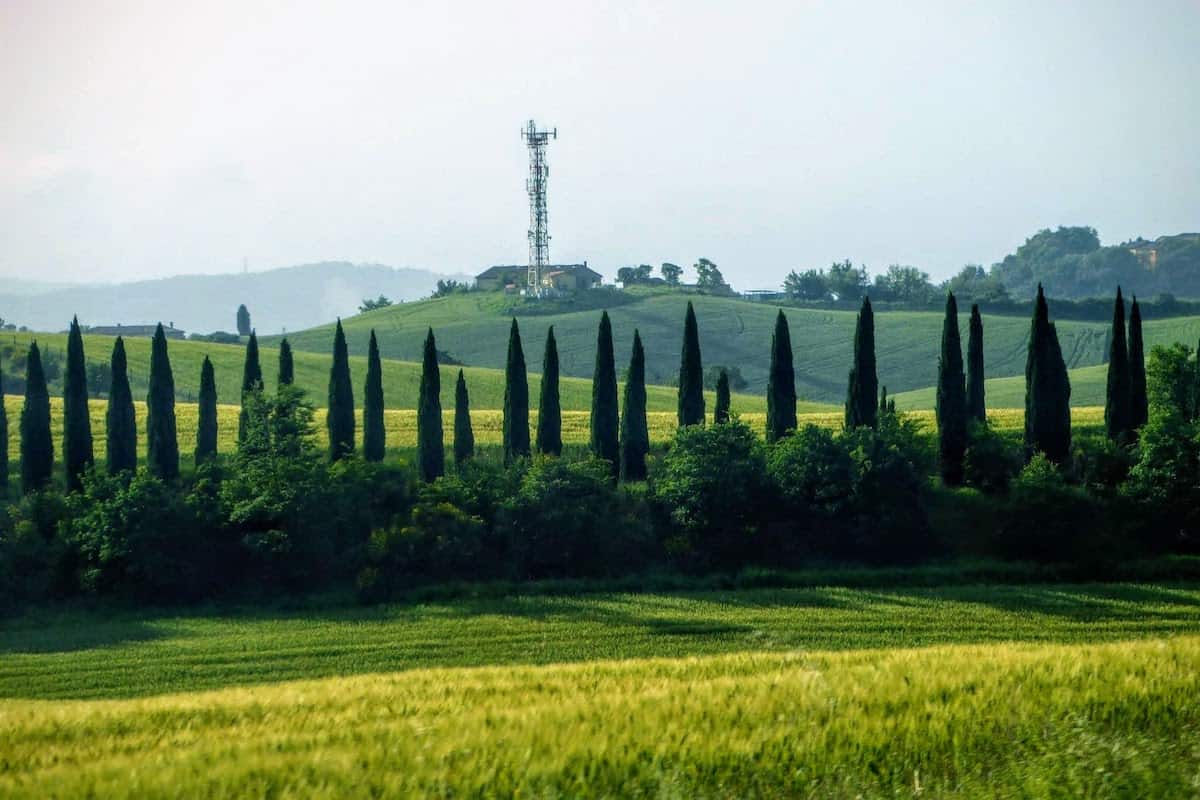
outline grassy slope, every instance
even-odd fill
[[[13,796],[513,795],[833,796],[967,793],[994,796],[1185,796],[1193,792],[1200,737],[1200,591],[1193,587],[1061,585],[893,590],[807,589],[472,599],[426,605],[198,615],[41,615],[4,622],[0,632],[0,762],[0,795]]]
[[[171,341],[169,349],[178,396],[184,400],[194,400],[198,394],[200,367],[205,354],[213,360],[219,399],[225,402],[236,401],[239,396],[245,351],[242,346],[186,341]],[[421,367],[419,363],[385,360],[383,364],[385,400],[390,408],[416,408]],[[293,352],[296,384],[306,390],[311,401],[320,406],[326,403],[330,361],[327,347],[320,352]],[[502,370],[467,367],[465,372],[473,408],[500,409],[503,405],[504,378]],[[129,367],[136,397],[144,397],[149,372],[150,338],[126,339]],[[591,379],[563,378],[559,387],[563,409],[589,409],[591,401]],[[677,390],[666,386],[649,386],[647,392],[648,409],[655,411],[672,411],[676,410]],[[87,360],[108,363],[114,340],[111,336],[84,336],[85,352]],[[3,339],[24,343],[35,337],[41,346],[65,355],[66,334],[5,334]],[[260,358],[267,387],[275,387],[278,353],[275,347],[262,347]],[[453,408],[455,383],[458,367],[442,367],[442,400],[444,408]],[[352,379],[356,390],[356,402],[361,406],[366,364],[365,355],[351,358]],[[765,399],[759,396],[738,394],[733,397],[733,409],[745,411],[765,411]],[[531,403],[536,407],[541,377],[532,371],[540,368],[540,360],[528,359]],[[710,408],[714,399],[709,392]]]
[[[1106,393],[1107,365],[1102,364],[1069,370],[1072,393],[1070,398],[1074,407],[1103,407]],[[1022,374],[1000,378],[991,378],[986,381],[985,391],[987,404],[991,408],[1023,408],[1025,400],[1025,380]],[[933,408],[936,400],[936,387],[931,387],[900,393],[895,396],[897,407],[905,410]]]
[[[648,381],[669,385],[678,369],[684,309],[689,298],[695,303],[705,364],[737,365],[749,382],[748,392],[765,393],[769,348],[777,307],[738,299],[651,293],[636,295],[639,299],[610,308],[618,363],[626,361],[635,327],[640,330],[646,347]],[[502,297],[488,292],[399,305],[343,320],[351,352],[365,354],[370,330],[375,328],[385,357],[417,360],[427,326],[434,329],[440,348],[471,365],[501,367],[504,363],[509,322]],[[802,397],[821,402],[842,402],[851,358],[855,312],[788,308],[788,315],[795,354],[798,391]],[[934,385],[943,315],[926,312],[885,312],[876,314],[877,349],[880,381],[896,393]],[[591,375],[599,310],[519,318],[528,362],[539,363],[547,327],[554,324],[564,375]],[[1023,375],[1029,321],[1022,317],[989,316],[985,318],[985,362],[989,377]],[[1057,326],[1069,368],[1103,363],[1108,323],[1061,321]],[[1179,341],[1194,343],[1200,335],[1200,316],[1146,321],[1146,346]],[[325,353],[332,338],[332,325],[288,335],[295,347]],[[1096,397],[1080,393],[1080,404],[1096,404]],[[959,317],[965,343],[967,314]]]

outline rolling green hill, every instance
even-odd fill
[[[169,349],[178,397],[185,401],[194,401],[198,395],[200,367],[205,354],[213,360],[220,402],[238,403],[245,351],[242,346],[193,341],[170,341]],[[388,408],[416,408],[421,367],[419,363],[383,360],[385,400]],[[296,384],[308,392],[310,400],[317,406],[325,406],[331,357],[326,353],[295,351],[294,358]],[[473,409],[500,409],[503,405],[504,377],[502,370],[468,367],[464,370]],[[125,341],[134,396],[142,399],[146,394],[151,340],[147,338],[130,338]],[[0,338],[0,345],[15,343],[23,352],[31,339],[36,339],[44,352],[49,351],[61,360],[65,359],[66,334],[5,333]],[[591,380],[563,377],[560,386],[562,408],[569,410],[589,410],[591,401]],[[109,336],[84,335],[85,356],[89,362],[108,363],[114,340]],[[676,388],[650,385],[647,391],[648,409],[652,411],[675,411],[677,401]],[[264,378],[268,388],[276,386],[278,349],[264,346],[260,351]],[[733,397],[733,410],[741,412],[765,412],[765,397],[740,393]],[[458,367],[443,366],[442,371],[442,400],[444,408],[454,408],[454,388]],[[361,406],[366,370],[366,356],[351,357],[351,369],[357,404]],[[541,378],[531,370],[540,367],[540,357],[536,360],[528,357],[531,403],[536,407]],[[820,411],[824,407],[807,403],[801,410]],[[12,374],[12,364],[0,364],[5,373]],[[709,408],[714,402],[710,392]]]
[[[648,381],[666,386],[674,381],[678,366],[684,311],[689,298],[695,303],[705,365],[737,366],[749,383],[745,391],[755,394],[765,393],[769,347],[777,307],[740,299],[643,291],[626,297],[614,293],[609,311],[613,324],[618,365],[626,361],[635,327],[640,330],[646,348]],[[385,358],[417,360],[426,328],[433,327],[440,348],[465,363],[483,367],[503,367],[512,301],[493,293],[476,293],[403,304],[343,320],[351,353],[365,355],[370,329],[375,329]],[[798,394],[811,401],[839,404],[844,398],[846,377],[851,359],[855,312],[786,308],[795,354]],[[877,312],[876,331],[880,382],[894,392],[906,392],[934,385],[942,320],[940,312]],[[518,316],[528,362],[539,362],[547,327],[554,325],[564,374],[582,377],[591,375],[599,310]],[[985,320],[985,361],[989,377],[1023,376],[1029,322],[1025,317],[987,316]],[[1056,324],[1069,368],[1089,367],[1103,363],[1107,340],[1107,323],[1062,321]],[[1146,346],[1179,341],[1194,343],[1200,335],[1200,317],[1181,317],[1145,321]],[[295,348],[324,353],[331,347],[332,324],[288,335]],[[1098,398],[1083,390],[1072,400],[1083,405],[1095,404]],[[967,315],[962,313],[959,318],[965,343]]]
[[[1107,378],[1107,365],[1101,364],[1069,370],[1071,388],[1071,405],[1075,407],[1088,406],[1103,406],[1105,401]],[[987,379],[985,389],[988,408],[1002,408],[1017,409],[1025,407],[1025,377],[1021,375]],[[895,396],[897,407],[903,410],[934,408],[937,387],[930,386],[921,389],[900,393]]]

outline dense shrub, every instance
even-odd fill
[[[483,520],[443,500],[429,499],[420,501],[413,507],[410,518],[405,525],[396,521],[371,533],[369,547],[369,565],[358,576],[358,590],[361,597],[368,600],[381,600],[407,587],[430,581],[492,577],[497,562],[485,558],[487,529]]]
[[[1011,485],[1008,501],[1004,504],[997,546],[998,554],[1008,558],[1046,562],[1093,563],[1111,552],[1101,505],[1083,489],[1068,483],[1058,466],[1038,452]]]
[[[1012,478],[1016,476],[1023,465],[1023,455],[1020,447],[989,427],[986,423],[974,422],[969,426],[968,443],[965,459],[965,481],[967,485],[988,493],[998,493],[1006,491]]]
[[[728,423],[706,427],[695,425],[680,428],[653,481],[654,496],[668,522],[667,549],[684,563],[693,566],[736,566],[752,556],[758,543],[756,539],[771,495],[763,443],[745,423],[735,419]]]
[[[786,552],[789,560],[809,552],[829,553],[834,551],[839,534],[849,522],[854,508],[856,471],[854,459],[841,437],[836,437],[831,430],[809,424],[770,447],[767,459],[767,470],[780,500],[777,517],[772,528],[779,549]]]

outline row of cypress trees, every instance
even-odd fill
[[[1130,311],[1127,337],[1125,318],[1125,303],[1119,286],[1115,300],[1110,342],[1106,388],[1105,421],[1107,433],[1115,441],[1129,441],[1134,434],[1148,419],[1148,406],[1142,325],[1140,309],[1135,295]]]

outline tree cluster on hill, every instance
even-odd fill
[[[329,452],[316,446],[312,407],[292,382],[291,348],[280,347],[280,380],[272,393],[263,386],[254,335],[246,349],[237,450],[227,458],[217,454],[216,390],[211,361],[203,362],[195,464],[181,469],[168,341],[160,326],[152,346],[145,468],[138,469],[137,434],[123,341],[113,344],[105,470],[93,464],[82,337],[73,323],[64,391],[63,481],[55,483],[49,394],[36,342],[28,349],[20,445],[23,494],[0,513],[0,604],[88,593],[149,600],[190,600],[234,591],[314,590],[354,579],[368,600],[429,580],[615,575],[651,569],[724,570],[751,564],[798,565],[814,559],[903,564],[942,554],[1045,560],[1085,568],[1138,553],[1200,551],[1200,368],[1186,345],[1154,349],[1143,367],[1140,308],[1133,304],[1127,326],[1121,294],[1114,305],[1106,437],[1073,437],[1068,404],[1070,388],[1046,297],[1039,291],[1027,352],[1027,423],[1023,441],[1013,441],[988,427],[983,389],[983,329],[977,307],[972,308],[964,362],[955,295],[947,294],[938,369],[937,430],[931,437],[897,411],[877,379],[872,303],[862,299],[842,431],[797,425],[791,332],[781,310],[770,345],[770,381],[765,438],[730,413],[729,374],[719,371],[712,421],[706,420],[699,321],[690,303],[685,313],[678,396],[679,431],[666,451],[652,452],[647,436],[644,343],[636,330],[620,406],[611,320],[599,317],[589,446],[586,453],[563,453],[555,339],[547,336],[535,456],[530,445],[528,378],[517,320],[510,329],[502,458],[482,458],[474,442],[467,386],[461,369],[456,382],[452,469],[446,462],[435,332],[426,333],[413,464],[388,459],[377,345],[368,356],[361,452],[356,447],[355,409],[343,330],[337,324],[329,383]],[[0,452],[7,453],[8,420],[0,413]],[[0,487],[8,481],[7,460],[0,462]]]

